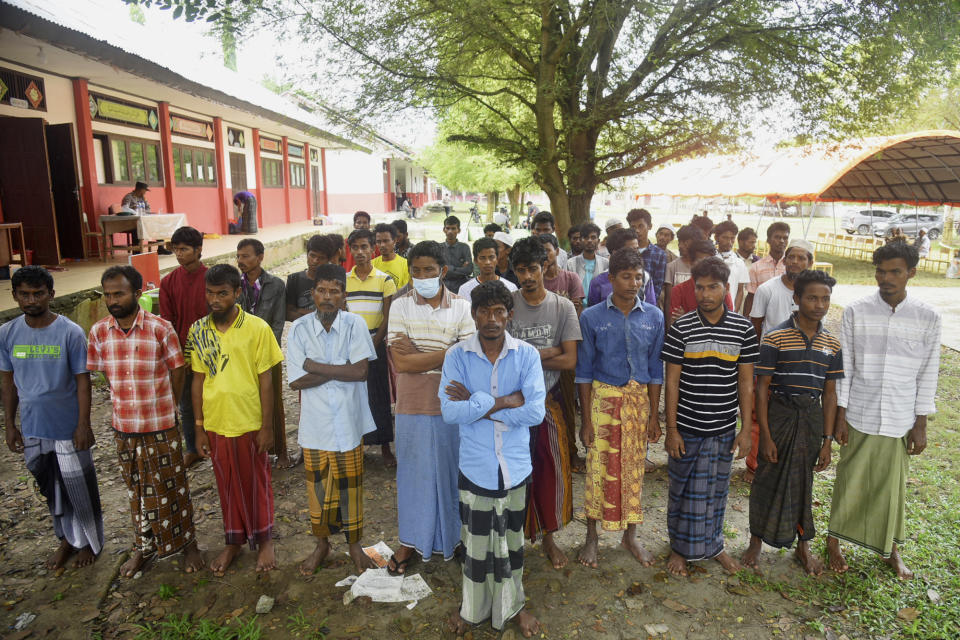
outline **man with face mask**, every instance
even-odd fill
[[[437,553],[445,560],[452,558],[460,541],[460,523],[457,492],[459,433],[443,422],[438,394],[441,368],[448,348],[474,335],[475,329],[469,301],[454,294],[442,284],[447,269],[443,247],[438,242],[424,241],[414,246],[409,253],[409,268],[412,279],[412,290],[394,301],[390,315],[387,339],[392,360],[397,373],[396,433],[398,534],[401,547],[390,560],[388,571],[394,575],[404,574],[419,555],[427,560]]]
[[[176,333],[169,322],[140,308],[138,301],[142,288],[142,276],[132,266],[113,266],[104,272],[101,279],[104,297],[110,315],[94,324],[89,333],[87,356],[87,370],[104,372],[110,387],[113,410],[112,423],[122,477],[127,487],[134,529],[135,547],[119,572],[122,577],[131,578],[154,558],[163,558],[183,551],[186,573],[197,572],[205,564],[196,543],[192,506],[176,415],[176,406],[183,386],[184,362]]]

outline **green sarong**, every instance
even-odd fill
[[[836,474],[828,532],[831,536],[859,545],[876,552],[886,559],[891,555],[893,544],[901,545],[905,539],[905,504],[908,463],[906,436],[899,438],[864,434],[848,425],[849,443],[842,448]]]

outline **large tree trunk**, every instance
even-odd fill
[[[487,192],[487,210],[486,223],[492,222],[494,211],[495,213],[499,198],[499,192]]]
[[[522,196],[520,184],[516,184],[507,190],[507,195],[510,205],[510,216],[513,226],[516,226],[519,220],[520,212],[522,207],[521,196]]]

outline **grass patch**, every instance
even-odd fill
[[[208,619],[191,620],[187,613],[181,616],[172,615],[160,622],[138,625],[134,640],[260,640],[263,634],[262,629],[255,617],[251,617],[245,622],[241,622],[237,625],[222,625]]]
[[[874,266],[869,262],[818,251],[816,261],[833,263],[833,276],[842,284],[876,285]],[[945,278],[943,274],[938,274],[918,270],[916,275],[910,282],[910,286],[926,286],[945,287],[958,286],[960,281]]]
[[[861,635],[924,639],[960,638],[960,523],[960,465],[955,464],[960,443],[960,353],[943,348],[937,399],[938,414],[931,417],[928,427],[928,448],[919,456],[911,457],[906,508],[907,540],[901,551],[905,561],[917,573],[914,581],[899,581],[877,554],[847,544],[843,546],[850,569],[845,575],[835,575],[827,570],[820,579],[804,578],[789,583],[772,581],[744,572],[740,574],[744,582],[779,593],[790,599],[823,608],[823,615],[818,619],[825,627],[857,637]],[[814,549],[826,559],[826,535],[834,476],[832,468],[816,476],[814,491],[814,514],[818,531]],[[898,611],[915,608],[917,617],[909,621],[898,617]],[[938,593],[940,604],[931,602],[927,591]],[[839,455],[835,447],[834,461]]]

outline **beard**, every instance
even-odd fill
[[[128,306],[116,305],[108,308],[109,313],[115,318],[121,318],[130,316],[135,312],[138,306],[138,302],[135,300]]]
[[[219,312],[211,311],[211,315],[213,319],[216,323],[220,323],[228,319],[232,313],[234,308],[235,307],[231,306],[224,311]]]
[[[318,311],[318,315],[320,320],[322,324],[327,325],[331,324],[334,322],[339,311],[335,309],[336,310],[330,311]]]

